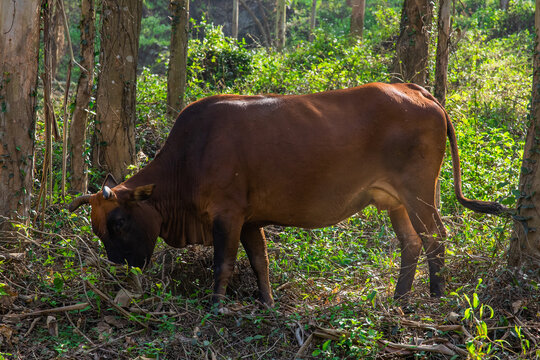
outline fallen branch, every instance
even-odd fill
[[[347,331],[336,329],[322,328],[318,328],[318,329],[314,331],[313,335],[320,338],[334,340],[339,340],[341,337],[346,336],[344,337],[349,337],[350,333]]]
[[[402,325],[410,327],[414,327],[422,329],[433,330],[444,331],[442,332],[453,331],[462,332],[466,337],[466,341],[473,338],[466,328],[462,325],[445,325],[427,324],[414,321],[405,319],[402,319],[401,322]]]
[[[453,356],[458,355],[466,356],[468,353],[464,350],[454,346],[451,350],[446,344],[428,345],[418,345],[400,344],[380,339],[378,341],[387,347],[399,350],[411,350],[415,352],[424,351],[443,354],[444,355]]]
[[[77,310],[81,310],[89,306],[89,303],[80,303],[78,304],[65,306],[56,308],[40,310],[28,313],[12,314],[8,314],[3,317],[6,319],[18,319],[26,317],[35,316],[40,316],[45,315],[62,312]]]
[[[36,317],[32,322],[28,330],[27,331],[23,336],[23,338],[26,338],[32,331],[37,323],[41,318],[42,317]]]
[[[300,348],[296,354],[294,358],[297,359],[297,358],[301,358],[306,350],[313,340],[314,335],[312,332]]]
[[[295,359],[301,357],[307,349],[313,340],[314,337],[317,337],[325,339],[335,340],[339,340],[343,336],[347,337],[351,334],[346,331],[337,329],[321,328],[318,327],[306,340],[295,355]]]

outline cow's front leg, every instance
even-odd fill
[[[218,304],[225,296],[227,286],[234,269],[240,238],[242,223],[219,218],[213,221],[213,234],[214,256],[214,291],[212,301],[214,305]]]

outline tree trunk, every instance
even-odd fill
[[[352,11],[350,29],[350,35],[355,37],[362,38],[363,34],[364,23],[365,13],[365,4],[366,6],[365,0],[352,0],[351,3]]]
[[[272,42],[270,26],[268,20],[268,11],[261,0],[257,0],[258,6],[261,14],[262,22],[266,31],[267,37],[269,44]]]
[[[271,41],[271,38],[267,32],[265,28],[253,11],[244,0],[239,0],[241,5],[243,6],[256,24],[263,39],[263,41],[266,47],[268,47]],[[264,12],[264,9],[261,10]]]
[[[508,10],[508,5],[509,7],[510,0],[500,0],[500,9],[505,10],[505,11]]]
[[[276,47],[280,52],[284,48],[285,44],[286,32],[286,0],[276,0]]]
[[[189,0],[172,0],[170,4],[172,19],[171,32],[170,55],[168,74],[167,93],[168,113],[171,118],[176,118],[179,114],[183,107],[186,83],[187,62],[189,23]]]
[[[238,28],[239,8],[239,1],[237,0],[233,0],[233,4],[232,21],[232,29],[231,34],[232,32],[232,38],[237,39],[238,37]]]
[[[438,101],[444,106],[446,98],[447,82],[448,59],[449,53],[450,23],[451,5],[451,0],[440,0],[439,4],[438,27],[438,36],[436,57],[435,78],[434,94]]]
[[[0,216],[14,219],[18,217],[26,220],[29,212],[32,187],[35,121],[40,23],[40,0],[20,0],[16,2],[10,1],[2,1],[0,7]],[[6,229],[10,226],[0,218],[0,229]]]
[[[101,50],[100,55],[101,70],[98,76],[96,136],[93,149],[94,163],[106,171],[113,174],[116,179],[121,180],[128,174],[128,166],[135,162],[135,136],[134,132],[136,116],[135,112],[136,90],[136,73],[138,57],[138,49],[142,10],[142,0],[102,0]]]
[[[538,271],[540,264],[540,216],[538,212],[540,208],[540,91],[540,44],[538,40],[540,36],[540,0],[536,0],[535,24],[536,38],[534,56],[531,119],[531,123],[527,133],[519,184],[519,190],[520,194],[517,203],[517,213],[515,217],[515,223],[508,253],[508,266]]]
[[[81,51],[82,57],[81,66],[88,71],[81,71],[77,87],[76,102],[72,120],[70,135],[71,173],[71,189],[83,193],[87,192],[88,181],[86,159],[85,153],[86,147],[86,133],[88,114],[88,108],[91,96],[94,76],[94,42],[95,38],[94,11],[94,0],[81,0],[81,19],[80,23],[81,41]]]
[[[392,82],[412,82],[422,86],[426,85],[428,73],[429,33],[431,28],[432,14],[432,3],[428,0],[404,0],[400,26],[400,34],[396,44],[396,56],[394,60]]]
[[[310,29],[309,40],[311,43],[314,39],[314,33],[316,25],[316,20],[317,4],[317,0],[313,0],[312,3],[311,13],[310,22]]]
[[[50,6],[54,5],[52,11],[54,11],[50,25],[53,38],[52,40],[51,57],[52,62],[51,67],[51,76],[53,80],[56,76],[57,68],[60,61],[65,52],[66,47],[65,40],[65,29],[63,25],[63,17],[61,5],[54,1],[49,1]]]

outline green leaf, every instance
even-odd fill
[[[332,340],[328,340],[324,342],[321,348],[322,348],[323,351],[327,351],[328,347],[329,347]]]
[[[475,292],[473,295],[473,308],[477,308],[479,304],[479,299],[477,294]]]
[[[469,319],[470,317],[471,312],[471,308],[467,308],[464,313],[464,319]]]

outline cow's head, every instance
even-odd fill
[[[154,188],[153,184],[128,188],[122,182],[119,186],[110,174],[102,185],[102,190],[92,195],[84,195],[77,198],[68,206],[71,213],[84,204],[91,204],[91,220],[93,232],[100,238],[104,245],[110,261],[121,264],[127,263],[132,266],[142,267],[150,261],[160,229],[160,215],[147,201],[152,195]]]

